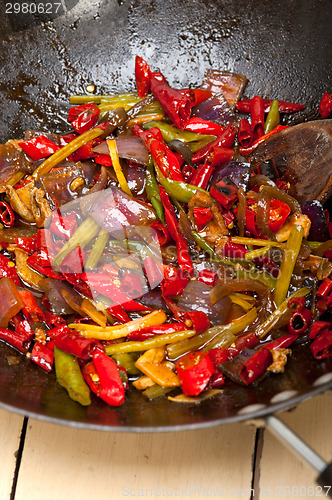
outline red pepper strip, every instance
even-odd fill
[[[294,334],[301,335],[308,329],[312,320],[312,313],[309,309],[305,308],[295,312],[290,319],[288,325],[288,330],[290,334]]]
[[[227,350],[230,358],[233,358],[240,354],[245,348],[253,348],[257,345],[259,341],[257,337],[254,333],[250,332],[250,333],[243,335],[236,340],[232,346],[230,346]]]
[[[230,241],[227,241],[222,250],[223,255],[227,256],[228,257],[239,259],[243,259],[248,251],[244,246],[239,244],[235,244]]]
[[[287,102],[278,100],[279,108],[279,112],[284,113],[290,113],[299,111],[305,109],[305,106],[300,104]],[[245,100],[239,101],[236,105],[237,110],[244,113],[249,113],[250,109],[251,99],[247,99]],[[264,106],[264,112],[268,112],[270,110],[270,106],[272,102],[272,99],[262,99]]]
[[[24,250],[29,254],[32,254],[36,249],[36,237],[18,237],[16,238],[15,239],[15,244],[20,248]]]
[[[188,328],[184,323],[171,323],[169,324],[163,324],[165,325],[147,327],[143,329],[133,332],[127,333],[127,338],[134,341],[141,341],[146,340],[154,336],[167,334],[185,330]]]
[[[31,344],[31,340],[30,340],[16,332],[3,328],[0,328],[0,340],[4,341],[11,346],[15,348],[21,352],[25,354],[29,349]]]
[[[67,119],[69,123],[73,122],[76,118],[84,112],[90,109],[92,103],[85,103],[87,104],[78,105],[71,108],[70,109],[68,113],[68,117]],[[68,134],[64,137],[68,137],[72,136],[76,137],[76,134]]]
[[[1,223],[7,226],[13,226],[13,225],[15,221],[15,216],[13,211],[9,204],[3,201],[0,201],[0,219]]]
[[[146,62],[142,57],[136,55],[135,60],[135,76],[137,91],[140,98],[144,98],[148,92],[150,87],[151,79],[151,71],[148,64]]]
[[[286,348],[290,346],[298,337],[298,334],[286,334],[279,338],[267,343],[262,346],[262,348],[272,350],[277,350],[281,348]]]
[[[332,94],[327,94],[329,93],[325,92],[321,100],[319,107],[319,113],[322,118],[328,118],[332,112]]]
[[[67,134],[62,136],[61,135],[59,139],[60,147],[63,147],[68,144],[78,136],[76,133],[70,133],[72,134]],[[72,154],[67,157],[68,162],[69,161],[74,161],[73,156]]]
[[[234,123],[229,123],[222,133],[218,136],[216,140],[208,144],[202,148],[197,151],[192,157],[192,163],[203,163],[205,159],[209,153],[212,149],[218,146],[222,146],[227,148],[231,148],[234,142],[237,132],[237,125]]]
[[[210,195],[216,200],[226,209],[230,209],[238,198],[238,193],[237,195],[238,187],[234,183],[229,177],[225,177],[219,181],[211,187],[210,191]]]
[[[209,183],[209,182],[214,170],[212,166],[208,163],[204,163],[204,164],[199,165],[195,172],[190,182],[191,184],[201,188],[206,189]]]
[[[222,214],[226,227],[230,229],[234,227],[234,223],[235,217],[234,213],[230,210],[224,210],[222,213]]]
[[[328,278],[326,278],[320,285],[316,293],[316,295],[323,297],[327,297],[331,293],[332,289],[332,280]]]
[[[85,381],[89,386],[93,393],[94,392],[97,396],[99,393],[101,388],[100,386],[98,374],[94,364],[93,361],[91,361],[81,367],[81,371],[84,379]]]
[[[316,321],[311,327],[309,335],[309,339],[313,340],[314,339],[324,331],[327,330],[331,330],[332,325],[331,322],[327,321]]]
[[[57,151],[61,149],[61,148],[45,136],[41,135],[42,136],[35,137],[24,142],[20,142],[19,145],[24,151],[29,156],[31,157],[33,161],[37,161],[41,159],[45,158],[53,154]]]
[[[310,348],[316,360],[317,359],[324,359],[332,356],[332,330],[327,330],[322,333],[314,340],[310,346]]]
[[[124,273],[124,274],[121,279],[120,289],[126,294],[130,297],[137,298],[142,296],[143,294],[143,288],[141,279],[138,275],[131,273]]]
[[[212,92],[209,90],[196,88],[198,89],[183,89],[179,90],[180,94],[187,96],[190,101],[191,106],[192,108],[199,105],[200,104],[208,99],[212,96]],[[201,133],[208,134],[207,132],[201,132]],[[197,131],[197,133],[200,133],[200,132]],[[187,127],[186,125],[186,129],[188,129]],[[190,119],[188,122],[189,123]]]
[[[64,217],[59,209],[52,212],[51,221],[51,225],[50,223],[49,229],[52,233],[62,238],[69,239],[71,237],[78,227],[76,218],[73,212]],[[45,233],[45,245],[48,249],[50,244],[52,240],[49,234]]]
[[[98,138],[97,138],[88,142],[76,150],[72,155],[74,161],[76,162],[88,159],[93,158],[98,155],[92,150],[102,141]]]
[[[218,368],[218,366],[228,360],[228,350],[224,348],[213,348],[208,351],[211,360],[215,368]]]
[[[156,262],[153,256],[149,256],[144,259],[144,267],[145,273],[148,279],[149,285],[151,290],[158,286],[161,282],[163,278],[163,274],[160,268]]]
[[[118,322],[122,323],[126,323],[131,320],[130,319],[128,315],[121,305],[119,304],[113,304],[108,307],[107,312],[113,316]]]
[[[256,141],[264,135],[264,105],[263,100],[259,96],[255,96],[255,97],[251,99],[250,105],[251,125],[253,133],[253,140]]]
[[[136,124],[134,124],[131,130],[133,135],[138,136],[143,140],[147,148],[149,149],[151,139],[156,139],[160,141],[163,141],[163,137],[161,132],[159,128],[155,127],[152,128],[148,130],[144,130],[140,125]]]
[[[214,286],[217,283],[218,279],[218,273],[207,269],[204,269],[199,272],[199,274],[197,280],[210,286]]]
[[[196,332],[197,334],[201,333],[206,330],[210,327],[210,321],[207,315],[202,311],[190,311],[186,312],[183,319],[185,323],[188,327],[193,328]]]
[[[83,338],[71,331],[60,334],[56,336],[50,334],[50,330],[48,333],[54,341],[55,345],[60,349],[70,354],[78,357],[82,359],[86,359],[89,355],[90,356],[93,350],[100,343],[93,339],[87,339]]]
[[[52,234],[50,230],[49,229],[41,228],[43,229],[38,229],[36,239],[36,248],[44,248],[48,249],[51,247],[52,241]],[[52,214],[54,213],[53,211]]]
[[[211,360],[208,352],[199,351],[197,352],[191,352],[182,357],[176,364],[175,368],[181,383],[182,390],[185,395],[192,396],[196,396],[202,392],[206,387],[214,371],[214,366]]]
[[[58,315],[55,314],[49,311],[45,311],[44,314],[45,318],[45,322],[49,328],[50,328],[61,325],[66,324],[65,320],[62,316]]]
[[[223,386],[225,382],[225,378],[223,374],[218,370],[215,370],[211,377],[211,378],[208,384],[207,388],[218,388]]]
[[[178,305],[174,300],[167,296],[163,296],[163,298],[167,306],[171,311],[173,313],[174,317],[177,321],[182,321],[184,316],[185,315],[187,311],[183,308],[179,306]]]
[[[194,207],[193,209],[193,213],[195,221],[198,227],[201,228],[205,226],[208,222],[212,220],[214,216],[210,207]]]
[[[170,177],[172,180],[185,182],[184,181],[181,171],[180,165],[176,156],[167,146],[164,142],[155,139],[150,142],[150,151],[153,158],[157,164],[160,169],[162,173],[165,177]]]
[[[98,154],[94,156],[94,161],[99,164],[102,165],[107,166],[109,167],[113,165],[112,160],[110,156],[106,154]]]
[[[161,201],[164,207],[165,215],[167,226],[171,236],[175,242],[177,247],[177,253],[178,263],[181,270],[185,275],[192,276],[193,272],[193,266],[189,252],[188,243],[180,232],[177,219],[173,208],[170,201],[169,197],[164,188],[160,186],[159,187]]]
[[[223,146],[217,146],[210,150],[210,151],[206,158],[206,160],[210,163],[212,168],[214,168],[219,165],[223,163],[227,163],[231,161],[233,159],[234,155],[234,150],[230,148],[227,148]]]
[[[18,293],[24,305],[22,312],[25,317],[28,321],[33,323],[39,321],[41,322],[45,320],[44,314],[37,302],[35,298],[31,292],[27,290],[18,290]]]
[[[69,270],[76,273],[82,273],[84,269],[84,263],[87,258],[87,254],[79,245],[69,252],[63,260],[60,266],[61,271],[67,271]]]
[[[45,344],[39,342],[35,342],[35,343],[30,356],[29,359],[39,366],[41,368],[47,372],[50,372],[52,369],[54,358],[54,344],[52,341]]]
[[[269,216],[268,225],[271,230],[275,233],[279,231],[284,224],[291,211],[290,206],[285,203],[279,200],[271,199],[270,203]]]
[[[246,118],[242,118],[240,121],[239,125],[238,134],[238,139],[241,146],[246,148],[250,146],[252,144],[253,138],[253,132],[251,126],[249,122]]]
[[[196,171],[191,165],[185,165],[182,170],[182,175],[186,183],[191,183],[191,179],[192,179]]]
[[[94,297],[93,296],[90,288],[85,282],[82,278],[80,273],[63,273],[63,275],[66,281],[72,285],[73,285],[74,289],[80,293],[81,293],[90,298]]]
[[[85,109],[81,111],[75,119],[71,123],[74,130],[79,134],[81,134],[89,130],[95,126],[97,122],[100,111],[98,107],[93,103],[89,103],[84,105]]]
[[[21,283],[17,274],[16,269],[14,263],[7,258],[7,257],[0,253],[0,278],[7,277],[11,279],[17,286],[21,286]]]
[[[206,135],[214,135],[219,136],[224,131],[224,127],[214,122],[209,121],[201,118],[195,117],[191,117],[188,122],[186,126],[186,130],[189,130],[196,133],[200,133]]]
[[[27,261],[28,265],[38,272],[48,277],[60,280],[64,280],[66,279],[63,274],[59,272],[54,270],[51,265],[46,265],[44,259],[48,259],[46,260],[50,263],[49,256],[44,248],[42,248],[35,252],[30,256],[28,257]]]
[[[119,270],[115,267],[109,264],[105,263],[103,266],[103,271],[105,271],[110,277],[111,278],[117,278],[119,275]]]
[[[13,326],[16,333],[29,340],[33,339],[35,334],[34,331],[31,326],[27,319],[24,319],[22,315],[19,313],[12,317],[9,323]]]
[[[243,148],[245,147],[240,147],[239,150],[240,155],[245,156],[247,156],[253,152],[256,147],[266,140],[269,137],[289,127],[287,126],[277,125],[275,128],[266,134],[262,136],[257,140],[249,147]]]
[[[113,301],[117,304],[121,305],[127,311],[146,311],[150,309],[141,304],[132,300],[125,294],[110,280],[109,276],[101,273],[96,273],[86,272],[81,275],[82,279],[92,288]]]
[[[179,130],[184,130],[189,120],[191,111],[191,103],[189,98],[185,95],[183,95],[178,91],[172,88],[168,85],[164,76],[160,73],[152,73],[151,78],[151,90],[155,97],[169,116]]]
[[[305,307],[306,303],[306,301],[305,297],[294,297],[288,301],[287,306],[289,309],[293,309],[295,311],[293,312],[298,312],[302,311]]]
[[[101,388],[98,395],[102,399],[111,406],[119,406],[124,402],[125,396],[125,392],[118,370],[116,363],[103,352],[100,350],[96,350],[93,354],[93,361],[96,368],[100,383]]]
[[[171,240],[170,235],[168,229],[159,221],[154,221],[150,226],[150,228],[156,231],[159,245],[161,246],[165,246]]]
[[[185,275],[180,269],[170,266],[163,265],[165,278],[161,281],[161,289],[163,297],[172,296],[176,296],[182,293],[186,287],[189,281],[189,277]]]
[[[267,368],[273,361],[271,353],[268,349],[259,349],[255,354],[248,359],[242,366],[239,373],[240,377],[246,386],[258,379],[265,372]]]

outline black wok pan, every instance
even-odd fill
[[[160,68],[174,86],[199,85],[206,68],[224,69],[244,74],[250,79],[244,94],[249,97],[258,95],[296,101],[306,104],[306,110],[288,117],[284,123],[291,124],[318,118],[318,105],[323,92],[332,90],[331,33],[331,2],[327,0],[278,0],[271,2],[260,0],[132,0],[90,1],[64,0],[56,14],[54,3],[50,13],[41,15],[4,13],[9,4],[3,1],[3,14],[0,19],[0,95],[2,118],[0,125],[0,141],[21,137],[26,129],[62,132],[68,130],[65,119],[69,94],[86,93],[87,84],[95,83],[98,94],[134,90],[134,56],[139,53],[155,68]],[[229,384],[221,396],[198,405],[177,405],[165,399],[148,402],[137,392],[131,392],[123,406],[116,409],[106,406],[99,400],[86,409],[69,399],[64,390],[56,384],[53,374],[47,375],[25,359],[17,366],[8,366],[7,356],[14,353],[8,346],[0,344],[0,405],[25,415],[74,426],[104,430],[141,431],[160,431],[202,427],[262,417],[300,402],[332,387],[332,358],[319,362],[313,359],[307,346],[297,346],[284,374],[268,377],[259,385],[245,388]]]

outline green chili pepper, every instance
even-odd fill
[[[191,231],[191,233],[195,242],[200,248],[208,253],[212,256],[216,255],[215,254],[214,250],[206,241],[200,234],[195,231]]]
[[[155,164],[155,168],[158,176],[158,180],[167,193],[173,198],[179,201],[184,203],[188,203],[192,197],[197,191],[201,191],[207,194],[209,193],[205,190],[196,186],[180,181],[175,181],[171,179],[164,177],[156,163]]]
[[[191,142],[187,144],[190,149],[192,153],[194,153],[216,139],[216,136],[211,136],[204,136],[205,138],[200,140]]]
[[[122,93],[124,94],[110,95],[74,95],[70,96],[69,102],[76,105],[88,103],[93,102],[96,104],[110,102],[120,102],[123,104],[124,102],[133,101],[137,102],[141,100],[137,93]]]
[[[217,137],[209,135],[195,133],[190,131],[181,131],[177,128],[164,122],[158,121],[153,120],[144,124],[143,126],[145,130],[156,127],[160,130],[166,143],[170,142],[173,140],[179,140],[186,143],[189,142],[205,140],[209,139],[209,143]]]
[[[119,353],[112,355],[112,357],[117,365],[123,366],[129,375],[137,375],[141,374],[140,370],[135,366],[135,363],[139,356],[139,355],[131,353]]]
[[[154,197],[160,201],[159,189],[157,181],[154,174],[153,161],[150,157],[150,161],[149,164],[146,168],[146,186],[145,186],[147,197],[150,201],[152,197]]]
[[[269,132],[275,128],[280,122],[279,105],[279,104],[278,100],[273,100],[270,106],[270,109],[265,122],[265,128],[264,132],[265,134]]]
[[[144,396],[151,400],[162,396],[174,390],[174,387],[163,387],[157,384],[154,385],[144,390],[142,393]]]
[[[56,376],[58,383],[66,389],[71,399],[78,402],[82,405],[87,406],[91,404],[90,393],[89,387],[85,382],[79,366],[77,358],[55,347],[54,348],[54,357]]]

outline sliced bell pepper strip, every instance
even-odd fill
[[[24,142],[20,142],[19,145],[24,151],[29,156],[35,161],[48,157],[52,155],[61,149],[60,147],[45,136],[41,135],[42,136],[35,137]]]
[[[196,396],[202,392],[206,387],[214,371],[214,366],[211,360],[208,352],[196,351],[198,352],[191,352],[181,358],[176,364],[175,368],[181,383],[183,393],[188,396]]]

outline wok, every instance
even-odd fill
[[[153,68],[160,68],[173,86],[199,85],[206,68],[224,69],[244,74],[250,79],[244,94],[247,98],[257,94],[306,104],[305,110],[285,118],[286,125],[318,118],[318,105],[322,94],[332,89],[331,32],[330,20],[332,4],[327,0],[277,0],[273,2],[255,0],[130,0],[92,1],[64,0],[56,12],[35,15],[7,13],[0,17],[1,56],[0,96],[2,115],[0,126],[0,141],[22,137],[26,129],[61,132],[68,130],[65,120],[69,94],[86,93],[86,86],[94,83],[99,94],[134,90],[134,58],[137,53],[143,56]],[[284,374],[268,377],[258,385],[245,388],[228,383],[222,395],[198,405],[178,405],[165,399],[148,402],[137,391],[130,392],[123,406],[115,409],[107,406],[100,400],[85,408],[70,400],[64,390],[56,383],[53,375],[46,375],[26,359],[17,366],[8,366],[7,356],[14,353],[8,346],[0,344],[0,405],[12,411],[52,422],[91,429],[121,431],[161,431],[197,428],[263,417],[292,406],[332,387],[332,358],[318,362],[314,360],[307,346],[299,345],[295,347]]]

